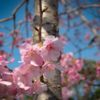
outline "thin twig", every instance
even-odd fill
[[[10,29],[9,28],[5,26],[0,24],[0,27],[4,28],[10,31],[12,30]]]
[[[26,33],[28,38],[28,24],[27,26],[28,20],[28,0],[26,0]]]
[[[1,20],[0,21],[1,22],[7,21],[13,19],[13,17],[8,17],[10,18],[6,18]]]
[[[100,45],[100,38],[99,34],[95,28],[94,27],[93,28],[91,24],[86,18],[83,14],[77,11],[74,11],[73,13],[81,17],[81,18],[89,27],[92,32],[93,30],[94,35],[98,37],[99,43]],[[68,5],[65,6],[70,10],[72,10],[72,8]],[[99,6],[100,8],[100,5]]]
[[[39,0],[39,4],[40,14],[40,23],[38,35],[39,37],[39,42],[41,42],[41,34],[42,22],[42,13],[43,15],[42,8],[42,0]],[[40,81],[43,82],[43,74],[40,78]],[[40,70],[42,67],[43,66],[40,66]]]
[[[6,66],[4,67],[7,68],[9,71],[13,72],[13,70]]]
[[[40,14],[40,22],[39,31],[38,36],[39,34],[39,42],[41,42],[41,34],[42,22],[42,13],[43,15],[42,10],[42,2],[43,1],[39,0],[39,4]]]
[[[89,5],[76,8],[73,9],[62,13],[60,13],[60,15],[65,14],[69,14],[81,9],[91,8],[95,8],[100,7],[100,5],[92,4],[94,5]]]
[[[15,14],[20,7],[27,1],[25,0],[20,4],[19,4],[13,12],[12,14],[15,15]]]
[[[5,46],[12,44],[12,42],[10,42],[8,43],[2,45]]]
[[[15,25],[15,14],[20,7],[27,1],[25,0],[17,6],[14,10],[12,14],[14,16],[12,17],[13,21],[14,31],[12,38],[13,38],[12,47],[11,54],[12,56],[14,46],[14,42],[15,38],[17,35],[17,33],[15,37],[14,35],[16,26]]]
[[[13,33],[12,39],[13,37],[12,48],[10,55],[12,55],[14,46],[14,41],[16,36],[14,36],[16,26],[15,25],[15,13],[13,16],[13,24],[14,28]]]
[[[94,43],[96,44],[89,45],[83,48],[79,49],[79,50],[74,52],[73,54],[75,54],[80,51],[82,51],[95,46],[99,45],[99,43]]]

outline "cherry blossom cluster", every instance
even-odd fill
[[[91,33],[89,32],[87,33],[86,34],[84,38],[87,42],[90,38]]]
[[[20,44],[19,50],[21,54],[21,60],[22,64],[18,67],[13,70],[13,72],[9,72],[9,70],[4,66],[6,66],[8,62],[6,61],[2,61],[3,57],[1,55],[0,58],[0,88],[1,86],[0,94],[0,98],[7,97],[5,96],[9,95],[13,97],[17,97],[22,94],[25,95],[39,94],[47,90],[47,85],[42,82],[41,81],[41,77],[48,78],[46,79],[54,77],[55,73],[55,68],[61,71],[63,71],[63,67],[60,66],[59,63],[51,63],[51,61],[57,61],[57,60],[60,55],[60,51],[63,50],[63,42],[57,37],[52,36],[48,36],[44,39],[46,40],[42,43],[40,43],[33,45],[32,45],[26,42],[21,45]],[[37,76],[40,79],[39,81],[37,78]]]
[[[10,54],[9,54],[1,48],[0,53],[0,55],[2,55],[4,60],[8,60],[8,59],[10,56]],[[0,47],[3,47],[5,42],[4,40],[5,36],[5,33],[1,32],[0,33]],[[9,63],[12,63],[14,60],[14,58],[11,58],[9,61]]]
[[[66,45],[69,40],[70,42],[70,38],[67,38],[67,40],[63,34],[62,36],[61,34],[60,39],[62,39],[64,45]]]
[[[0,55],[2,55],[4,60],[9,61],[10,64],[11,63],[14,61],[14,58],[12,58],[9,60],[10,56],[11,58],[12,56],[13,53],[10,53],[10,54],[6,52],[3,48],[4,46],[9,45],[9,43],[5,43],[4,39],[5,39],[9,36],[11,36],[13,39],[13,34],[17,35],[16,36],[16,37],[13,41],[13,45],[17,47],[21,46],[19,45],[26,42],[32,44],[33,44],[33,40],[30,38],[26,38],[25,40],[23,36],[22,38],[22,33],[20,31],[16,30],[14,31],[10,31],[12,32],[7,35],[6,36],[4,32],[0,32],[0,47],[2,47],[0,51]],[[11,45],[10,49],[13,49]],[[21,36],[19,34],[20,32]]]
[[[82,78],[81,74],[77,73],[82,70],[83,66],[83,59],[77,59],[73,57],[73,53],[69,52],[71,53],[63,54],[62,53],[61,58],[60,63],[64,69],[63,73],[61,75],[61,82],[64,87],[62,89],[62,94],[63,100],[67,100],[68,97],[72,95],[73,92],[70,90],[68,90],[73,84],[79,82],[83,77]]]
[[[100,61],[97,62],[96,73],[96,77],[99,78],[100,76]]]
[[[64,71],[67,75],[68,77],[68,81],[71,82],[78,82],[81,78],[81,76],[78,72],[79,70],[80,72],[83,66],[83,59],[78,59],[74,58],[72,53],[69,53],[64,55],[63,53],[61,56],[61,61],[60,62],[64,69]]]
[[[0,32],[0,37],[3,37],[5,34],[6,33]]]
[[[68,90],[68,88],[67,87],[63,87],[62,90],[62,96],[63,100],[68,100],[68,99],[73,93],[73,91],[72,90]]]
[[[28,19],[33,20],[34,18],[31,13],[27,13],[27,16],[26,14],[24,18],[25,20]]]
[[[33,40],[31,38],[27,38],[25,41],[24,37],[20,36],[19,33],[22,35],[22,33],[21,33],[17,30],[13,31],[10,33],[10,35],[12,38],[14,33],[16,36],[16,37],[13,42],[14,46],[19,47],[20,46],[20,42],[23,43],[27,42],[28,43],[33,44]],[[11,49],[13,48],[11,47],[10,47]]]
[[[3,46],[4,40],[2,38],[4,37],[5,33],[1,32],[0,33],[0,47]]]

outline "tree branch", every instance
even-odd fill
[[[93,47],[99,45],[98,43],[94,43],[96,44],[89,45],[83,48],[79,49],[79,50],[74,52],[73,54],[75,54],[80,51]]]
[[[92,26],[82,13],[77,12],[79,11],[74,11],[73,13],[80,16],[83,21],[89,26],[91,31],[93,31],[94,34],[97,38],[98,36],[99,43],[100,45],[100,37],[96,29],[93,27]],[[70,10],[72,10],[72,8],[67,5],[65,6]]]
[[[20,4],[19,4],[13,12],[12,14],[14,15],[17,11],[27,0],[25,0]]]
[[[98,5],[94,4],[91,5],[83,6],[81,6],[77,8],[71,9],[73,10],[65,11],[64,13],[60,13],[60,15],[65,14],[69,14],[81,9],[92,8],[90,7],[95,8],[100,7],[99,3]]]
[[[1,20],[0,21],[1,22],[7,21],[13,19],[13,17],[8,17],[10,18],[6,18]]]
[[[9,28],[5,26],[0,24],[0,27],[4,28],[10,31],[12,30],[10,29]]]
[[[13,70],[6,66],[4,67],[7,68],[9,71],[13,72]]]

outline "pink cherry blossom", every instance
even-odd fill
[[[83,64],[83,59],[77,59],[74,63],[73,65],[76,69],[78,71],[82,70]]]
[[[26,42],[31,44],[32,45],[33,44],[33,40],[30,38],[28,38],[27,37]]]
[[[63,67],[57,64],[52,64],[48,63],[44,65],[41,70],[41,75],[42,73],[46,78],[50,78],[54,77],[55,73],[55,68],[61,71],[63,71]],[[44,73],[45,74],[43,74],[43,73]]]
[[[69,70],[68,69],[71,65],[72,67],[73,61],[72,63],[73,55],[70,51],[69,53],[65,54],[66,55],[62,54],[61,57],[60,63],[63,67],[65,72]]]
[[[13,81],[13,73],[8,72],[4,72],[2,75],[2,79],[5,81],[13,83],[9,86],[9,87],[8,91],[9,95],[14,96],[16,96],[17,92],[17,87],[15,83]]]
[[[28,17],[32,20],[35,18],[32,16]]]
[[[31,92],[31,86],[27,86],[21,82],[19,82],[18,85],[18,96],[17,97],[19,97],[19,95],[23,94],[24,95],[32,95]]]
[[[35,66],[39,66],[43,65],[43,60],[41,56],[42,55],[39,55],[37,50],[35,48],[33,44],[33,46],[27,43],[23,43],[25,44],[22,44],[19,48],[21,54],[22,54],[21,58],[23,62],[28,63],[30,63]]]
[[[18,82],[19,89],[20,88],[25,90],[29,90],[30,88],[30,86],[26,86],[24,83],[20,82]]]
[[[61,54],[61,57],[62,59],[66,57],[66,55],[65,54]]]
[[[70,82],[74,82],[72,83],[76,82],[79,82],[81,78],[81,75],[76,72],[78,71],[74,68],[73,68],[69,70],[67,74],[68,76],[68,81]]]
[[[30,64],[24,63],[25,64],[20,64],[22,65],[18,68],[17,68],[13,71],[14,83],[18,86],[20,93],[21,93],[28,94],[26,93],[30,94],[30,91],[33,79],[35,78],[33,77],[37,77],[39,75],[40,69],[38,66],[34,66]]]
[[[66,83],[65,79],[62,73],[61,74],[61,81],[62,85],[65,85]]]
[[[63,41],[63,45],[66,45],[67,44],[66,41]]]
[[[1,60],[2,62],[3,56],[0,55],[0,62]]]
[[[24,63],[23,65],[22,63],[19,69],[20,74],[24,74],[29,73],[29,74],[33,79],[33,77],[37,77],[39,75],[40,69],[38,66],[34,66],[30,64]],[[24,72],[21,71],[22,69],[23,71]]]
[[[13,77],[14,79],[13,80],[15,84],[17,84],[21,89],[21,86],[24,86],[22,84],[24,84],[26,86],[30,86],[32,82],[32,78],[34,77],[31,77],[29,73],[25,71],[21,73],[22,69],[21,71],[20,68],[16,68],[13,73],[14,74]],[[23,83],[21,84],[19,84],[19,83]]]
[[[24,95],[22,94],[16,97],[19,98],[17,99],[24,100]]]
[[[8,81],[13,82],[13,73],[7,72],[3,72],[2,77],[4,81]]]
[[[100,67],[99,65],[96,69],[97,73],[96,72],[96,77],[99,78],[100,76]]]
[[[1,32],[0,31],[0,35],[1,37],[5,35],[5,33]]]
[[[14,30],[16,31],[13,30],[10,34],[10,36],[13,36],[14,33],[17,34],[19,33],[19,30]]]
[[[64,40],[64,35],[62,35],[61,34],[60,39]]]
[[[10,82],[4,81],[3,82],[1,78],[0,81],[0,98],[4,97],[8,94],[9,86],[11,86],[12,83]]]
[[[63,50],[63,46],[64,46],[62,41],[57,37],[56,38],[53,36],[47,36],[45,39],[45,40],[42,47],[41,48],[41,54],[44,60],[49,61],[51,60],[56,61],[60,55],[60,51]],[[48,57],[48,55],[49,55],[49,56]]]
[[[100,61],[98,61],[97,64],[100,64]]]
[[[8,62],[6,61],[0,61],[0,73],[6,72],[10,71],[6,68],[4,67],[6,66]]]
[[[62,96],[63,100],[68,100],[68,99],[73,93],[73,91],[72,90],[68,90],[68,89],[69,88],[66,87],[62,88]]]
[[[4,60],[7,60],[9,56],[9,55],[6,51],[2,50],[1,49],[1,53],[2,55]]]
[[[43,84],[45,83],[35,81],[32,86],[32,90],[33,94],[37,93],[35,94],[41,94],[42,92],[47,90],[47,88],[46,84]]]
[[[9,60],[9,64],[10,63],[14,62],[15,59],[13,58]]]

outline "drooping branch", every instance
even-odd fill
[[[96,44],[89,45],[85,46],[87,47],[81,48],[78,50],[74,52],[75,55],[77,52],[85,50],[91,48],[95,46],[98,46],[100,44],[98,43],[94,43]]]
[[[81,18],[89,27],[92,32],[93,30],[94,35],[98,38],[99,42],[100,45],[100,37],[96,29],[93,27],[92,26],[82,13],[78,12],[79,11],[74,11],[73,13],[81,17]],[[66,7],[70,10],[72,10],[72,9],[67,3]]]
[[[27,0],[23,0],[23,2],[16,7],[12,14],[12,15],[16,15],[15,14],[17,11]],[[0,22],[8,21],[9,20],[14,19],[14,16],[0,20]]]
[[[100,6],[99,4],[92,4],[91,5],[83,6],[85,5],[81,6],[80,6],[77,8],[71,9],[68,11],[66,11],[62,13],[60,13],[60,15],[65,14],[69,14],[81,9],[94,8],[99,8]]]

